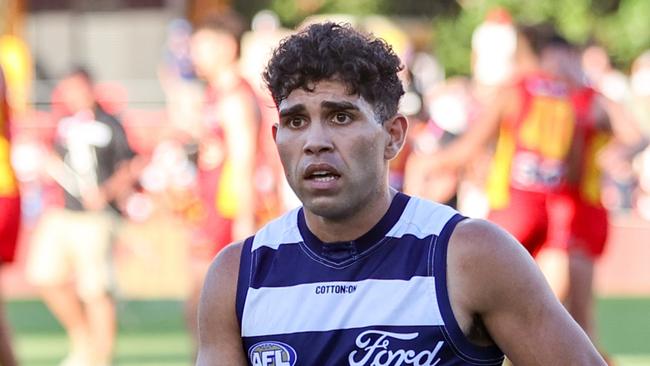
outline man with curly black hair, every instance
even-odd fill
[[[273,55],[264,75],[280,115],[273,133],[287,180],[303,205],[277,219],[246,240],[226,247],[214,261],[204,284],[199,312],[200,346],[197,365],[501,365],[504,350],[517,365],[604,365],[593,346],[552,294],[530,256],[511,236],[487,221],[467,219],[449,207],[397,192],[388,185],[388,162],[398,154],[404,142],[408,121],[396,110],[403,91],[397,75],[401,68],[399,59],[384,41],[365,35],[344,24],[314,24],[283,41]]]

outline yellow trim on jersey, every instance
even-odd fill
[[[597,162],[597,156],[600,150],[609,142],[610,138],[609,132],[599,131],[591,138],[585,152],[585,157],[580,186],[580,194],[583,200],[596,206],[601,201],[602,172]]]
[[[512,158],[516,149],[516,145],[512,130],[502,125],[500,130],[496,148],[492,161],[491,168],[488,178],[487,185],[487,192],[490,208],[495,209],[505,208],[509,202],[510,173],[512,162]]]
[[[237,194],[238,190],[237,185],[233,177],[234,174],[232,161],[227,158],[222,167],[218,183],[216,198],[216,207],[221,216],[225,218],[235,218],[239,211],[237,199]]]
[[[9,142],[6,137],[0,135],[0,196],[15,196],[18,192],[18,184],[13,170],[11,165],[10,150],[11,148]]]

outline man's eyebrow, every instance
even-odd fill
[[[297,104],[290,107],[281,109],[279,112],[279,116],[280,118],[295,114],[306,110],[305,106],[302,104]]]
[[[321,102],[321,104],[322,109],[335,110],[354,110],[359,111],[360,109],[356,104],[346,101],[325,101]]]

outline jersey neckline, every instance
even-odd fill
[[[367,232],[358,238],[351,241],[329,242],[324,242],[311,232],[306,223],[304,212],[304,208],[301,207],[297,216],[297,224],[304,243],[314,254],[328,261],[336,263],[341,263],[355,259],[378,244],[398,221],[402,214],[410,198],[409,196],[398,191],[393,198],[387,211],[377,223]]]

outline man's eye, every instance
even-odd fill
[[[351,122],[351,116],[346,113],[335,113],[332,118],[332,122],[333,122],[337,124],[346,124],[350,122]]]
[[[285,123],[288,127],[293,128],[298,128],[302,127],[305,123],[305,122],[304,118],[300,117],[291,117],[293,118],[289,118]]]

